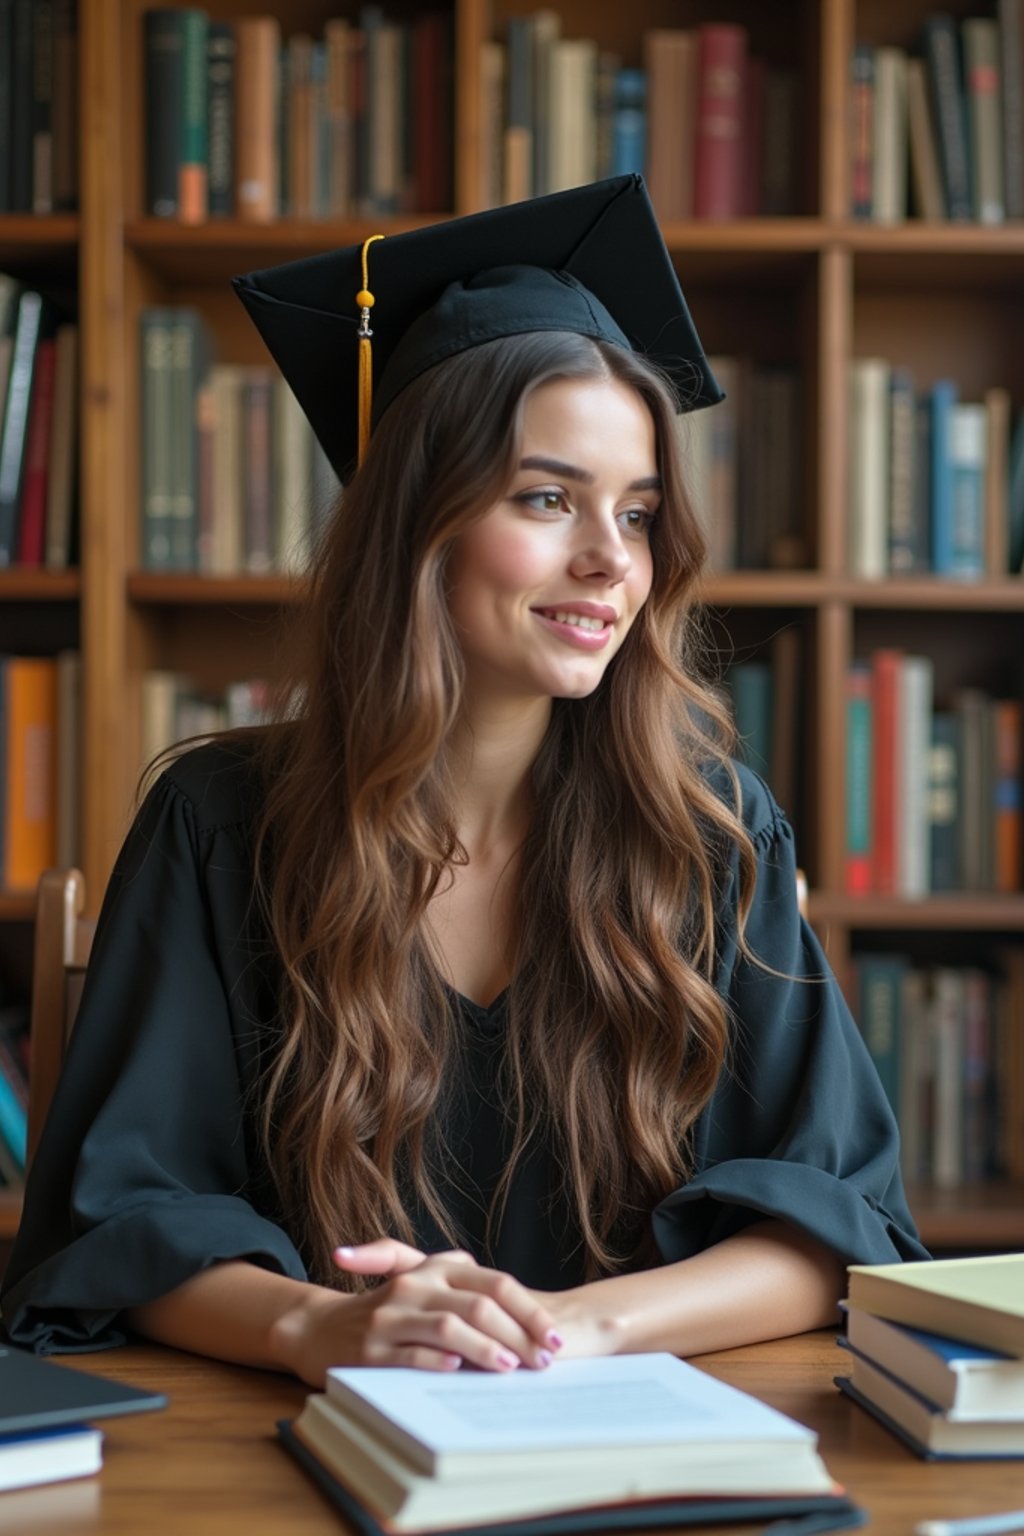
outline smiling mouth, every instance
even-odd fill
[[[608,621],[604,619],[569,611],[550,609],[537,610],[545,617],[559,623],[579,628],[587,632],[599,633],[608,627]]]

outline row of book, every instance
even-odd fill
[[[0,7],[0,106],[4,125],[0,137],[0,213],[50,214],[75,210],[78,200],[78,0],[6,0]]]
[[[1024,1254],[1018,1253],[882,1266],[851,1267],[845,1333],[838,1341],[848,1352],[849,1376],[836,1379],[838,1386],[919,1455],[928,1459],[970,1459],[1024,1456]],[[1015,1517],[1007,1515],[985,1522],[988,1529],[1011,1529]]]
[[[867,578],[929,572],[962,580],[1021,574],[1024,563],[1024,414],[1014,415],[1009,392],[1000,386],[986,390],[983,402],[960,402],[957,382],[946,378],[918,391],[912,371],[880,357],[856,359],[850,366],[849,566],[853,574]]]
[[[796,77],[750,55],[748,33],[741,25],[709,24],[691,29],[651,29],[642,38],[643,69],[623,68],[620,56],[600,49],[593,39],[563,39],[559,13],[545,8],[508,20],[505,40],[486,41],[481,49],[483,206],[516,201],[622,173],[645,172],[659,219],[727,219],[757,214],[786,215],[798,211],[799,124]]]
[[[946,12],[925,18],[921,57],[895,46],[857,46],[853,54],[851,92],[851,210],[854,217],[891,225],[903,221],[911,211],[924,219],[996,223],[1024,217],[1024,8],[1020,0],[998,0],[998,18],[972,17],[959,23]]]
[[[26,1161],[29,1051],[28,1010],[23,1005],[7,1003],[0,1005],[0,1188],[18,1189],[23,1185]]]
[[[144,674],[142,682],[142,727],[141,758],[143,765],[148,765],[169,747],[191,738],[214,734],[225,729],[255,725],[267,718],[269,695],[267,684],[258,679],[235,682],[215,692],[197,687],[193,681],[170,669],[152,669]]]
[[[75,559],[76,526],[78,399],[78,331],[45,296],[0,272],[0,566],[65,568]]]
[[[859,952],[852,961],[852,992],[855,1015],[900,1127],[902,1170],[908,1185],[927,1185],[948,1189],[999,1177],[1024,1178],[1024,976],[1019,952],[1008,951],[998,971],[968,966],[915,966],[906,954]]]
[[[223,216],[258,222],[284,216],[313,219],[445,211],[453,204],[452,45],[450,13],[425,13],[402,25],[387,19],[379,5],[363,5],[356,21],[329,19],[319,39],[300,31],[283,41],[279,19],[268,14],[214,21],[200,8],[154,8],[144,12],[145,138],[145,209],[150,215],[193,223]]]
[[[1014,892],[1022,888],[1021,826],[1022,706],[1019,699],[998,699],[975,687],[961,687],[943,707],[934,707],[934,665],[929,658],[886,647],[851,665],[847,679],[846,720],[846,886],[852,895],[882,894],[918,899],[939,891]]]
[[[780,629],[772,638],[766,659],[735,661],[725,672],[723,683],[730,701],[737,734],[739,756],[767,781],[780,805],[792,816],[799,805],[799,743],[801,739],[801,700],[804,696],[802,632],[793,625]]]
[[[51,867],[76,865],[79,856],[81,779],[80,766],[81,671],[79,653],[66,650],[55,657],[0,657],[0,890],[23,893],[33,891],[42,872]]]
[[[183,307],[143,309],[139,321],[141,374],[140,547],[143,568],[220,575],[302,571],[320,521],[336,500],[338,481],[293,393],[273,367],[212,364],[209,337],[197,311]]]
[[[754,365],[749,357],[712,356],[709,360],[727,398],[712,410],[677,417],[677,428],[690,490],[708,539],[711,570],[797,568],[809,564],[810,556],[803,515],[802,473],[803,413],[800,377],[792,368]]]

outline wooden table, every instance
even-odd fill
[[[167,1411],[105,1421],[104,1469],[97,1478],[0,1495],[0,1531],[5,1536],[73,1536],[86,1532],[107,1536],[285,1536],[340,1536],[342,1520],[275,1440],[275,1421],[298,1413],[307,1389],[287,1377],[220,1364],[153,1345],[73,1358],[65,1363],[166,1392],[171,1400]],[[816,1429],[829,1468],[871,1516],[871,1536],[905,1536],[921,1518],[951,1518],[1024,1507],[1024,1462],[923,1463],[834,1388],[831,1378],[843,1370],[844,1357],[827,1332],[704,1356],[698,1364]]]

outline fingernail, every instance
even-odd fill
[[[354,1248],[350,1246],[340,1246],[334,1250],[335,1256],[344,1259],[350,1259],[354,1254]]]
[[[553,1350],[559,1350],[563,1345],[563,1338],[554,1330],[550,1330],[546,1335],[546,1342],[550,1345]]]
[[[543,1350],[538,1352],[536,1359],[538,1367],[545,1368],[552,1363],[553,1357],[551,1353],[547,1350]]]
[[[451,1370],[455,1370],[461,1367],[463,1360],[460,1355],[452,1353],[444,1354],[443,1361],[444,1367]]]
[[[500,1368],[506,1370],[512,1370],[518,1368],[521,1362],[518,1357],[508,1352],[502,1351],[497,1356],[497,1362]]]

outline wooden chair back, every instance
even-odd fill
[[[85,905],[85,880],[80,871],[73,869],[44,871],[37,888],[34,942],[31,1011],[31,1051],[28,1116],[27,1162],[30,1166],[55,1091],[70,1031],[76,1015],[96,922],[82,916]]]

